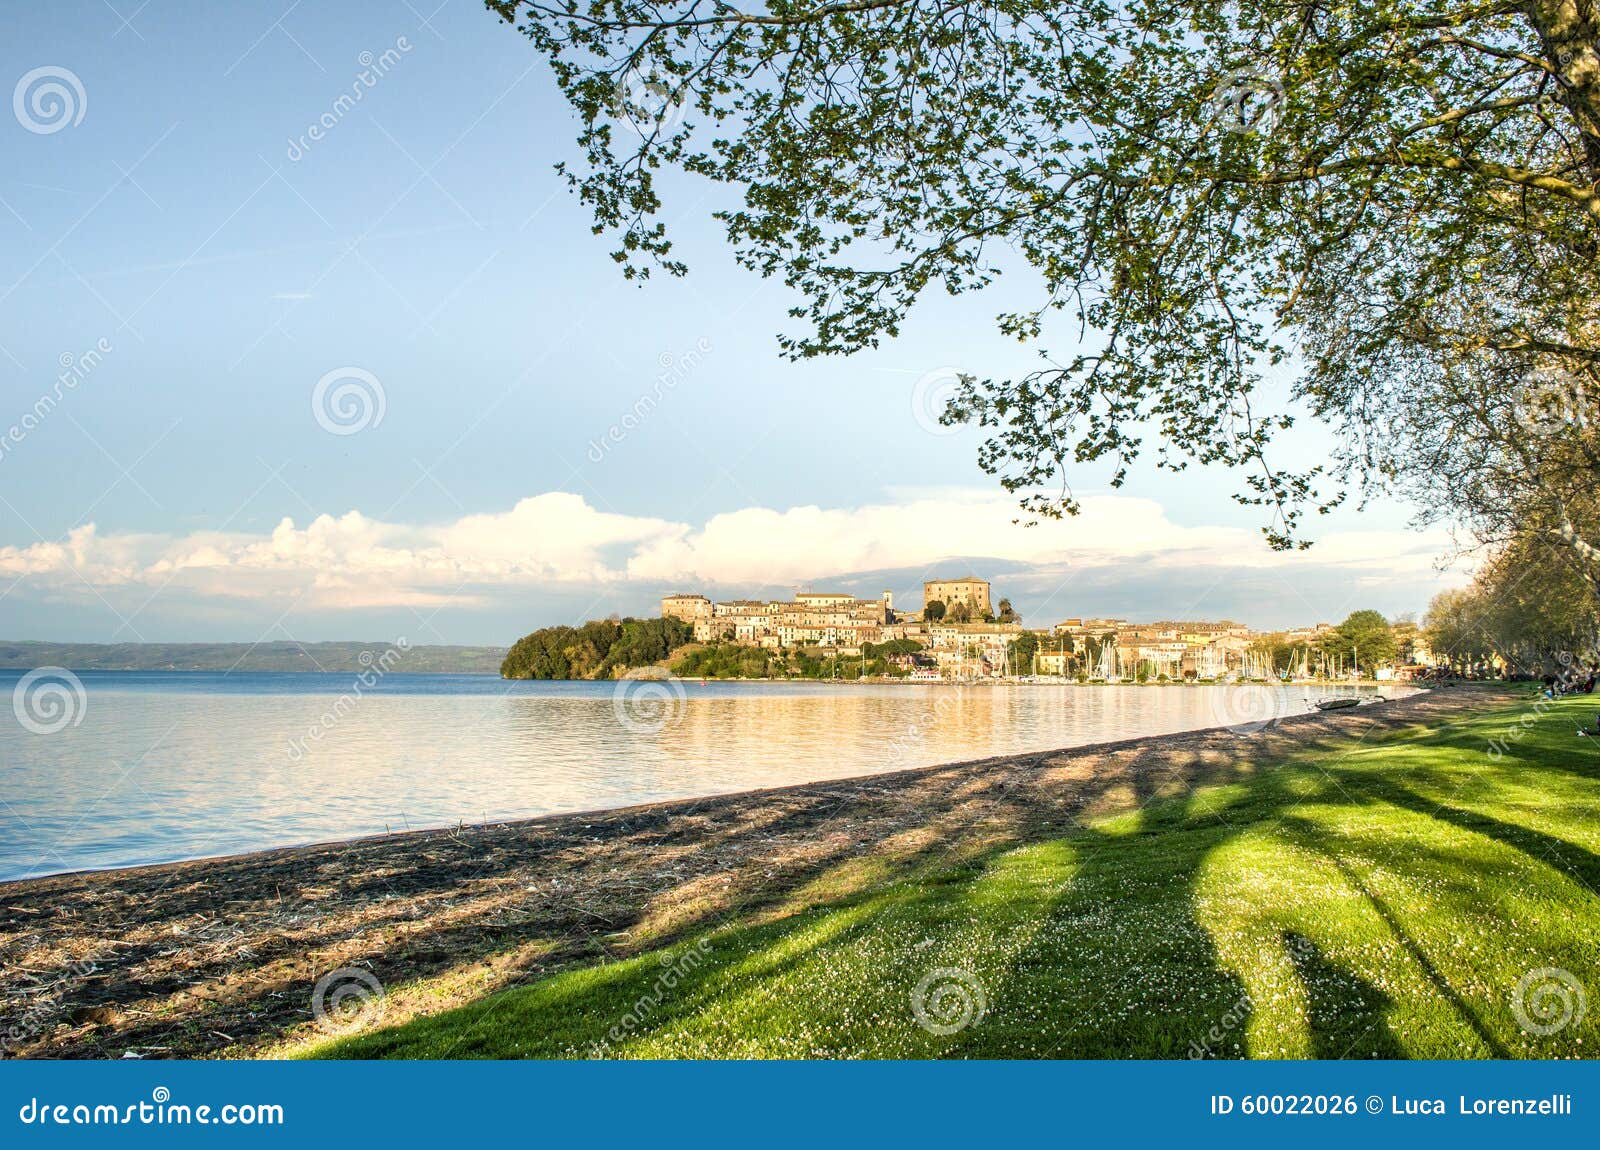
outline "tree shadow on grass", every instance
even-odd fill
[[[315,1050],[317,1058],[626,1058],[637,1041],[657,1036],[726,1002],[736,983],[753,979],[779,980],[801,967],[825,947],[846,945],[872,927],[873,902],[834,910],[827,914],[719,934],[643,956],[584,968],[491,995],[446,1013],[332,1042]]]
[[[1252,1009],[1242,981],[1221,967],[1212,938],[1195,916],[1192,893],[1174,901],[1173,892],[1191,892],[1207,856],[1236,832],[1186,797],[1164,801],[1142,812],[1139,829],[1121,836],[1086,827],[1069,836],[1079,862],[1068,886],[1055,901],[1025,946],[1015,955],[991,992],[992,1013],[980,1026],[964,1033],[944,1052],[953,1057],[1150,1058],[1222,1058],[1242,1042]]]
[[[1057,841],[1072,860],[1051,873],[1047,840],[1020,856],[1009,842],[953,868],[916,876],[887,892],[834,903],[813,915],[714,932],[708,965],[659,1003],[654,982],[662,964],[642,961],[564,975],[429,1019],[359,1037],[316,1052],[346,1057],[541,1056],[591,1052],[620,1056],[652,1039],[714,1055],[748,1051],[743,1043],[719,1050],[711,1037],[721,1024],[703,1014],[738,1015],[753,987],[782,1000],[759,1011],[769,1053],[962,1057],[1213,1057],[1234,1051],[1249,1020],[1249,1002],[1240,979],[1221,969],[1209,934],[1195,918],[1189,893],[1208,854],[1238,831],[1217,818],[1214,807],[1182,796],[1143,811],[1144,827],[1122,835],[1084,827]],[[940,974],[957,961],[940,949],[899,951],[897,970],[854,966],[840,957],[852,943],[910,922],[935,934],[960,929],[1007,892],[982,886],[1018,859],[1047,869],[1020,924],[996,944],[1018,948],[998,969],[986,969],[979,954],[958,991],[983,1002],[983,1018],[949,1036],[918,1025],[909,992],[920,976]],[[783,1019],[804,1014],[805,1032],[821,1036],[821,1048],[789,1049]],[[833,1026],[849,1009],[840,1003],[884,1019],[877,1035]],[[1252,819],[1276,812],[1293,794],[1268,780],[1276,801],[1252,806]],[[650,1004],[619,1041],[613,1033],[636,1001]],[[818,965],[788,988],[781,981],[812,961]],[[816,985],[818,971],[857,985]],[[849,918],[848,928],[828,930],[832,918]],[[684,1025],[697,1033],[688,1039],[671,1032]]]
[[[1320,826],[1292,814],[1282,820],[1282,827],[1301,844],[1318,852],[1338,870],[1345,882],[1358,892],[1374,910],[1436,991],[1496,1058],[1508,1058],[1510,1053],[1488,1028],[1472,1005],[1456,990],[1386,901],[1362,877],[1341,852],[1341,844],[1326,834]],[[1335,1044],[1343,1040],[1343,1034],[1331,1034],[1328,1039]]]
[[[1370,982],[1328,960],[1313,940],[1299,932],[1287,931],[1279,935],[1307,997],[1307,1011],[1313,1058],[1339,1060],[1353,1058],[1402,1059],[1410,1057],[1389,1028],[1387,1017],[1394,1000]]]
[[[1478,812],[1438,802],[1383,777],[1373,776],[1359,781],[1357,792],[1371,799],[1449,823],[1463,830],[1488,837],[1521,852],[1536,861],[1556,867],[1593,893],[1600,894],[1600,856],[1578,844],[1524,825],[1509,822]]]
[[[1162,799],[1167,783],[1150,777],[1133,784],[1137,826],[1113,831],[1080,825],[1059,841],[1070,848],[1073,862],[1056,891],[1039,899],[1022,928],[1028,936],[998,969],[972,979],[987,1011],[977,1023],[949,1036],[915,1034],[906,990],[918,974],[935,972],[948,962],[935,950],[894,976],[871,970],[850,974],[868,988],[866,1008],[882,1015],[922,1054],[940,1057],[1220,1057],[1244,1052],[1252,1005],[1243,980],[1221,967],[1213,939],[1194,910],[1202,867],[1215,850],[1263,823],[1285,828],[1300,845],[1329,860],[1375,909],[1440,991],[1497,1054],[1502,1051],[1381,900],[1337,853],[1342,845],[1291,812],[1302,802],[1348,802],[1347,792],[1330,778],[1305,771],[1256,775],[1237,808],[1196,801],[1192,792]],[[1026,836],[1004,835],[992,848],[951,868],[924,850],[907,859],[887,892],[835,901],[816,913],[848,919],[848,925],[818,934],[815,916],[727,928],[711,935],[713,960],[658,1004],[658,963],[641,961],[561,976],[438,1016],[348,1041],[322,1053],[351,1057],[600,1053],[625,1055],[635,1038],[650,1039],[685,1024],[707,1034],[702,1015],[749,991],[750,980],[783,994],[782,979],[812,960],[831,970],[829,955],[884,927],[886,914],[949,922],[948,899],[960,899]],[[1385,1019],[1393,1003],[1371,983],[1337,966],[1304,934],[1283,931],[1279,937],[1308,998],[1311,1049],[1317,1057],[1404,1057]],[[762,1022],[772,1026],[792,1006],[811,1013],[808,1028],[828,1032],[829,1016],[821,1001],[774,1007]],[[638,1001],[652,1004],[621,1041],[606,1038]],[[774,1032],[768,1051],[794,1054]],[[797,1052],[860,1054],[857,1048]],[[783,953],[781,962],[760,962],[767,953]],[[867,1054],[905,1053],[902,1047]]]

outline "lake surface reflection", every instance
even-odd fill
[[[41,734],[9,715],[0,726],[0,879],[207,856],[401,830],[609,807],[851,776],[983,757],[1264,720],[1308,710],[1322,687],[1112,686],[1011,686],[646,683],[511,683],[489,676],[391,674],[357,693],[351,675],[85,672],[63,728]],[[22,673],[0,671],[0,688],[15,698]]]

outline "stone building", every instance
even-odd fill
[[[676,618],[692,625],[703,619],[708,620],[714,616],[713,604],[707,597],[697,594],[674,594],[663,597],[661,604],[661,613],[663,617]]]
[[[974,619],[981,619],[991,613],[990,582],[970,577],[957,579],[924,581],[924,610],[927,604],[934,601],[942,602],[945,606],[947,614],[958,605],[966,606]]]

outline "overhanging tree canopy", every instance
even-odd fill
[[[719,214],[739,261],[798,290],[807,330],[782,342],[793,356],[848,353],[892,335],[924,290],[976,291],[1022,261],[1039,279],[1036,307],[999,317],[1001,329],[1039,347],[1043,366],[1019,379],[968,378],[945,418],[976,420],[989,431],[979,459],[1035,514],[1074,512],[1070,466],[1109,459],[1119,480],[1149,446],[1162,467],[1217,461],[1249,469],[1240,500],[1269,507],[1268,539],[1278,548],[1302,544],[1302,512],[1340,501],[1353,477],[1390,479],[1410,466],[1392,417],[1406,390],[1445,377],[1463,362],[1490,362],[1514,379],[1557,371],[1594,397],[1600,385],[1600,4],[1595,0],[1409,3],[1381,0],[1187,3],[1030,0],[985,4],[937,0],[777,0],[743,9],[719,0],[488,0],[551,58],[558,83],[581,116],[584,165],[568,174],[630,276],[682,268],[659,221],[658,172],[672,166],[739,188],[743,206]],[[1292,362],[1298,396],[1342,433],[1339,457],[1314,463],[1277,459],[1267,447],[1290,418],[1263,400],[1263,373]]]

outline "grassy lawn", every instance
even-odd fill
[[[1593,1057],[1600,1047],[1600,816],[1600,741],[1575,737],[1576,726],[1593,724],[1600,695],[1537,708],[1529,699],[1438,730],[1399,732],[1329,752],[1303,752],[1256,776],[1090,823],[1070,834],[815,903],[772,921],[739,921],[624,962],[559,974],[438,1015],[311,1048],[309,1054],[352,1057],[1297,1057]],[[1518,1019],[1519,981],[1554,967],[1588,991],[1587,1013],[1576,1017],[1581,993],[1539,974]],[[1489,747],[1511,727],[1524,732],[1496,754]]]

